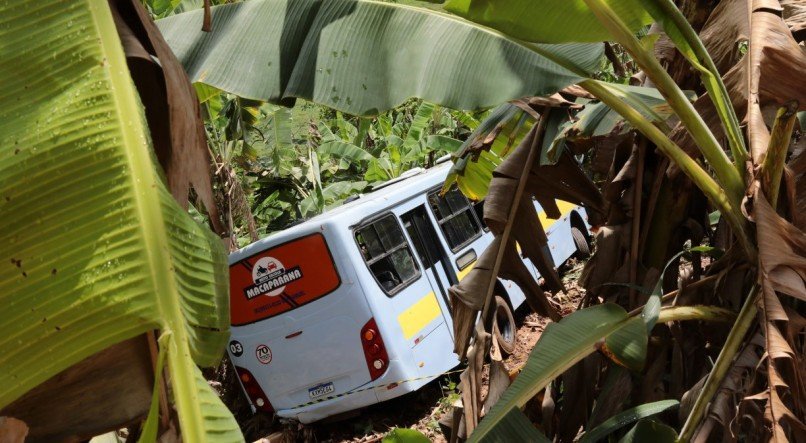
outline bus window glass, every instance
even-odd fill
[[[452,214],[452,212],[445,198],[440,198],[438,194],[434,193],[429,196],[432,208],[437,216],[437,218],[441,220],[447,217]]]
[[[470,203],[458,189],[452,188],[444,197],[440,196],[438,192],[434,192],[429,195],[429,202],[433,211],[437,218],[441,229],[446,238],[451,249],[455,252],[472,240],[481,235],[481,226],[474,214],[474,210]]]
[[[402,281],[406,281],[412,278],[416,275],[416,269],[411,255],[407,249],[399,249],[390,255],[391,260],[395,268],[400,276]]]
[[[376,229],[383,245],[386,250],[392,249],[396,246],[403,244],[405,241],[403,234],[393,217],[387,217],[377,221]]]
[[[411,249],[403,234],[402,229],[391,214],[357,230],[355,236],[359,248],[374,277],[387,294],[392,295],[417,278],[419,274],[412,255]]]
[[[453,189],[444,196],[447,201],[452,213],[456,214],[462,211],[468,207],[468,201],[461,192],[457,189]]]
[[[384,250],[383,246],[376,233],[374,229],[368,230],[362,233],[363,239],[365,246],[366,251],[365,252],[368,258],[372,258],[377,257],[383,254]]]

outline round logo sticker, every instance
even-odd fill
[[[252,279],[254,284],[249,286],[244,289],[244,296],[249,300],[264,294],[272,297],[281,294],[285,289],[287,285],[302,278],[302,272],[299,265],[287,268],[277,259],[273,257],[260,257],[252,268]]]
[[[259,361],[263,364],[269,364],[272,359],[272,354],[270,349],[268,346],[261,344],[256,349],[256,356]]]
[[[237,357],[240,357],[243,353],[243,347],[241,343],[238,341],[234,340],[229,343],[229,349],[231,354]]]
[[[276,275],[281,275],[284,273],[285,269],[282,263],[278,260],[272,257],[261,257],[255,264],[252,270],[253,281],[257,284],[272,281],[272,277]],[[276,287],[265,294],[269,296],[275,296],[279,294],[284,290],[285,286]]]

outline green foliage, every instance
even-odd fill
[[[260,231],[266,233],[278,230],[297,220],[311,217],[339,204],[347,197],[369,191],[373,185],[396,177],[413,167],[429,167],[437,157],[456,151],[461,144],[458,138],[465,138],[471,129],[460,121],[475,124],[480,113],[461,112],[414,100],[374,118],[354,117],[313,104],[301,102],[293,109],[245,99],[216,90],[202,89],[209,144],[217,160],[232,171],[228,177],[239,182],[232,192],[241,191],[248,211],[233,211],[233,228],[241,244],[251,242],[248,232],[249,217],[253,217]],[[217,189],[223,201],[226,189],[224,183],[217,183]]]
[[[633,422],[668,410],[679,406],[678,400],[662,400],[659,401],[640,405],[621,412],[611,417],[589,431],[585,432],[579,442],[582,443],[595,443],[613,432]]]
[[[213,29],[211,33],[200,31],[201,10],[164,18],[157,23],[166,40],[185,67],[192,81],[201,82],[243,97],[288,104],[296,98],[302,98],[354,115],[375,116],[399,105],[412,97],[456,109],[481,109],[523,96],[552,93],[581,79],[580,74],[597,70],[602,52],[602,44],[532,45],[528,48],[520,42],[472,23],[422,8],[358,0],[255,0],[213,7]]]
[[[677,442],[677,434],[674,429],[662,423],[652,420],[641,420],[627,433],[619,441],[619,443],[640,443],[644,442],[663,443],[673,443]]]
[[[423,434],[415,429],[399,428],[393,428],[387,435],[382,438],[382,443],[430,443],[430,440]]]
[[[609,40],[611,36],[608,30],[589,9],[584,0],[542,0],[538,7],[533,0],[512,0],[503,2],[496,0],[448,0],[445,7],[449,11],[473,21],[501,30],[507,34],[527,41],[551,43],[578,42],[597,42]],[[607,0],[608,4],[616,11],[627,26],[634,31],[651,23],[651,18],[643,7],[643,0]]]

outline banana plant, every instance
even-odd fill
[[[768,352],[777,352],[778,357],[764,358],[768,374],[764,390],[745,399],[767,403],[763,418],[767,430],[750,432],[776,441],[803,438],[805,426],[790,408],[802,412],[803,394],[794,389],[786,402],[778,392],[788,386],[779,368],[804,358],[795,341],[781,337],[780,327],[788,322],[798,302],[778,294],[787,294],[802,301],[806,296],[803,287],[806,265],[794,257],[802,253],[806,235],[788,221],[796,218],[792,209],[775,211],[781,178],[778,173],[785,164],[796,113],[804,104],[787,103],[780,109],[769,130],[761,117],[760,103],[781,106],[788,97],[802,97],[802,89],[784,75],[776,75],[773,69],[754,70],[763,60],[785,73],[788,66],[806,68],[806,54],[791,35],[784,14],[778,14],[777,2],[764,8],[753,8],[738,1],[714,12],[715,23],[721,23],[720,29],[710,29],[713,48],[717,39],[730,40],[730,29],[742,28],[753,29],[747,57],[723,77],[701,39],[671,0],[655,0],[637,3],[594,0],[564,2],[530,1],[494,2],[490,0],[450,0],[445,9],[531,42],[564,42],[594,39],[613,39],[626,50],[663,97],[681,124],[674,132],[691,140],[688,152],[680,148],[684,140],[652,122],[619,87],[590,78],[578,84],[624,118],[690,179],[730,225],[738,256],[726,259],[728,267],[747,262],[764,293],[760,295],[758,285],[742,286],[741,309],[709,375],[692,395],[696,397],[678,437],[674,429],[643,420],[623,438],[628,442],[654,434],[658,439],[688,441],[695,435],[712,399],[720,388],[756,317],[757,307],[762,307],[761,326],[767,337]],[[637,31],[648,19],[661,24],[668,39],[692,67],[707,95],[692,103],[655,56],[657,34],[637,38]],[[492,409],[472,436],[471,441],[485,440],[492,426],[510,429],[503,419],[512,416],[505,410]],[[747,144],[739,126],[738,109],[746,110]],[[511,387],[510,398],[536,386],[532,384]],[[769,274],[771,267],[792,276],[788,282]],[[579,24],[594,19],[595,27],[579,29]],[[531,357],[542,360],[547,353],[538,353],[539,343]],[[750,210],[744,200],[748,195],[754,195]],[[721,143],[715,134],[721,129],[726,143]],[[786,258],[773,259],[776,249]],[[768,90],[758,86],[766,78]],[[789,285],[797,280],[798,290]],[[701,156],[707,167],[698,162]]]
[[[164,361],[171,375],[172,395],[185,441],[243,441],[238,424],[207,383],[197,365],[215,365],[228,338],[228,289],[225,253],[218,238],[188,215],[171,196],[155,158],[143,111],[129,71],[110,7],[106,2],[12,1],[0,5],[4,22],[0,34],[5,42],[0,79],[0,205],[4,217],[0,223],[0,252],[6,265],[0,268],[0,303],[3,307],[0,344],[0,410],[52,376],[112,344],[154,330],[159,330],[159,361]],[[151,414],[152,422],[157,408],[156,395]]]
[[[378,183],[397,177],[410,168],[428,166],[428,161],[445,154],[455,152],[461,142],[449,136],[458,126],[449,113],[434,104],[422,102],[417,107],[409,121],[404,112],[390,112],[373,119],[367,129],[364,138],[355,138],[360,130],[338,112],[333,124],[338,130],[332,131],[325,125],[321,127],[321,143],[317,151],[320,155],[329,156],[341,164],[352,164],[361,165],[360,169],[365,170],[364,179],[370,183]],[[436,134],[432,131],[433,126],[439,128]],[[367,147],[367,140],[371,143],[372,147]]]

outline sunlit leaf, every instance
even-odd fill
[[[587,6],[584,0],[447,0],[446,10],[472,20],[492,27],[513,36],[527,41],[552,43],[565,42],[597,42],[612,39],[609,33]],[[652,22],[651,18],[643,7],[643,2],[639,0],[607,0],[608,3],[628,27],[635,31]]]
[[[0,71],[0,200],[4,216],[0,222],[0,254],[8,265],[0,268],[0,303],[3,307],[0,340],[0,409],[59,372],[108,346],[155,329],[169,334],[163,349],[169,372],[184,441],[239,441],[243,439],[234,418],[205,381],[196,364],[209,365],[219,361],[229,333],[226,257],[219,239],[180,208],[167,190],[155,164],[143,113],[134,89],[109,7],[105,2],[13,1],[0,4],[0,16],[10,18],[0,29],[0,37],[7,45]]]
[[[213,7],[213,31],[205,34],[200,29],[202,11],[194,11],[159,20],[158,24],[167,41],[187,69],[192,81],[202,82],[239,96],[278,102],[300,97],[355,115],[376,115],[413,97],[456,109],[477,109],[494,106],[507,100],[529,95],[552,93],[579,80],[579,72],[592,72],[598,65],[602,52],[601,44],[540,45],[534,50],[476,24],[433,11],[389,3],[355,0],[255,0]]]

